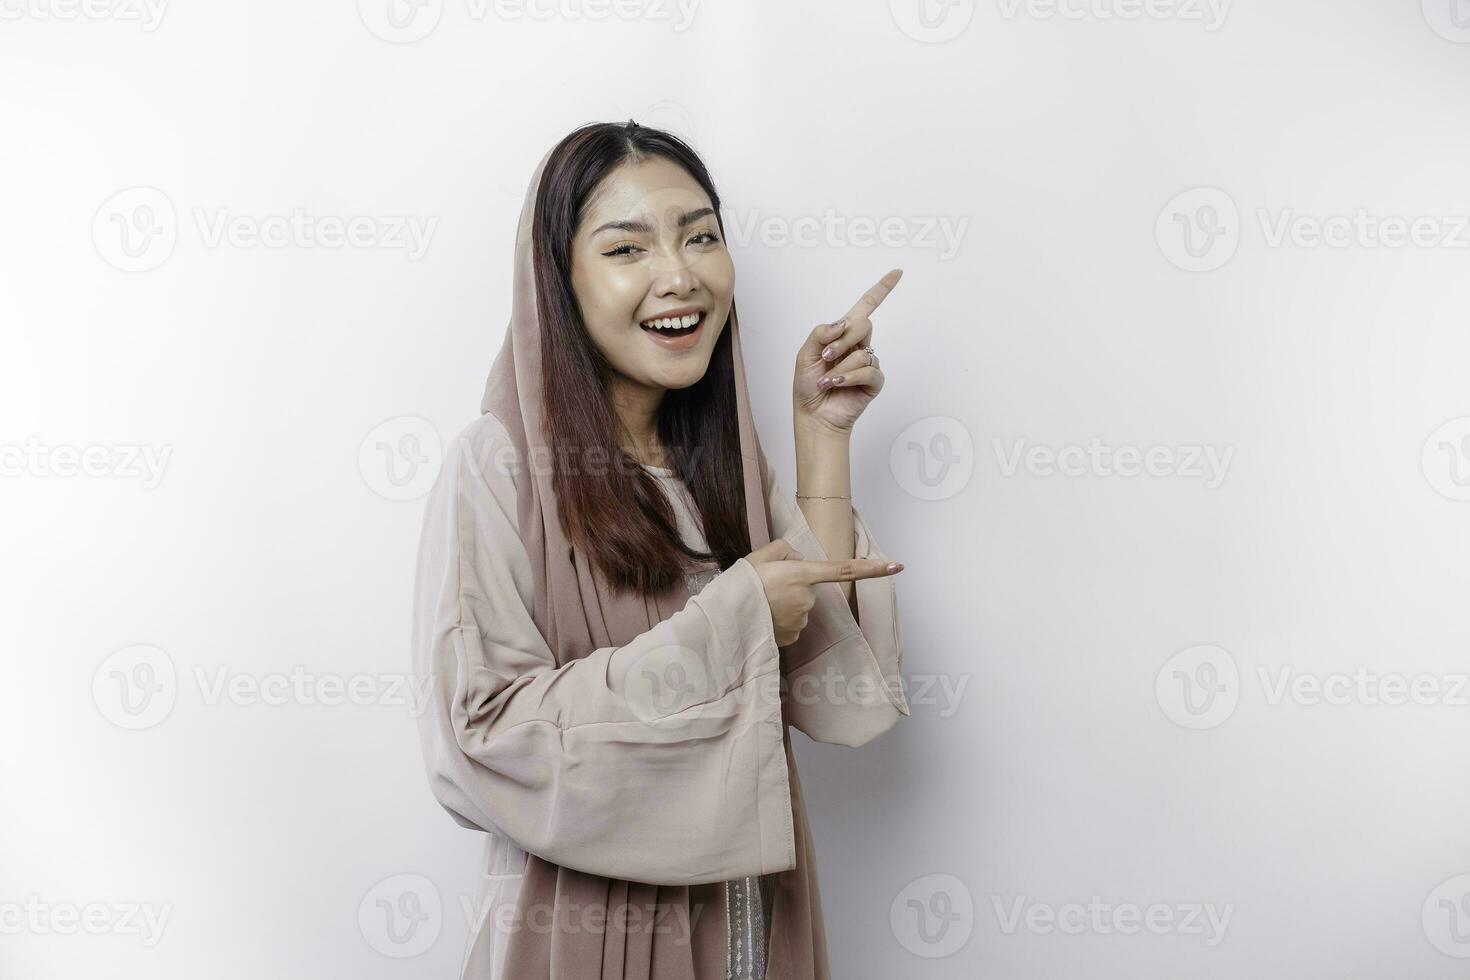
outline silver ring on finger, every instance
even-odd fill
[[[863,348],[869,356],[870,362],[869,367],[877,367],[878,360],[874,348],[870,346],[866,346]]]

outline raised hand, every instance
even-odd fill
[[[798,423],[813,422],[839,432],[848,432],[862,412],[883,387],[884,375],[863,348],[872,345],[873,325],[870,317],[902,277],[902,269],[893,269],[864,293],[845,315],[831,324],[819,324],[810,334],[798,352],[793,385],[794,409]]]
[[[785,646],[795,641],[807,624],[809,611],[815,603],[815,587],[822,582],[841,582],[892,575],[904,569],[901,563],[887,559],[851,559],[843,561],[806,560],[784,539],[779,538],[745,556],[760,575],[770,609],[777,645]]]

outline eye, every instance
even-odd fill
[[[629,254],[639,246],[624,243],[609,251],[601,253],[605,256],[610,257],[618,257]]]
[[[718,236],[712,232],[702,232],[697,234],[690,239],[691,243],[698,242],[703,239],[702,244],[711,244],[716,243],[720,240]]]

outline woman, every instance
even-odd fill
[[[890,272],[837,323],[816,327],[799,352],[794,392],[799,505],[787,499],[767,465],[752,422],[718,197],[702,161],[677,137],[632,123],[585,126],[563,139],[537,166],[519,221],[512,320],[487,384],[480,418],[457,437],[428,502],[417,574],[413,657],[432,695],[420,729],[432,790],[458,823],[485,832],[485,866],[462,977],[575,980],[825,980],[829,975],[813,852],[790,745],[791,725],[817,740],[859,746],[909,711],[901,683],[902,649],[892,575],[903,567],[881,555],[850,496],[848,446],[852,425],[884,383],[870,345],[870,314],[899,279]]]

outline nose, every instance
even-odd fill
[[[680,257],[666,256],[656,271],[653,286],[654,294],[661,297],[684,297],[690,295],[700,287],[699,279],[687,261]]]

